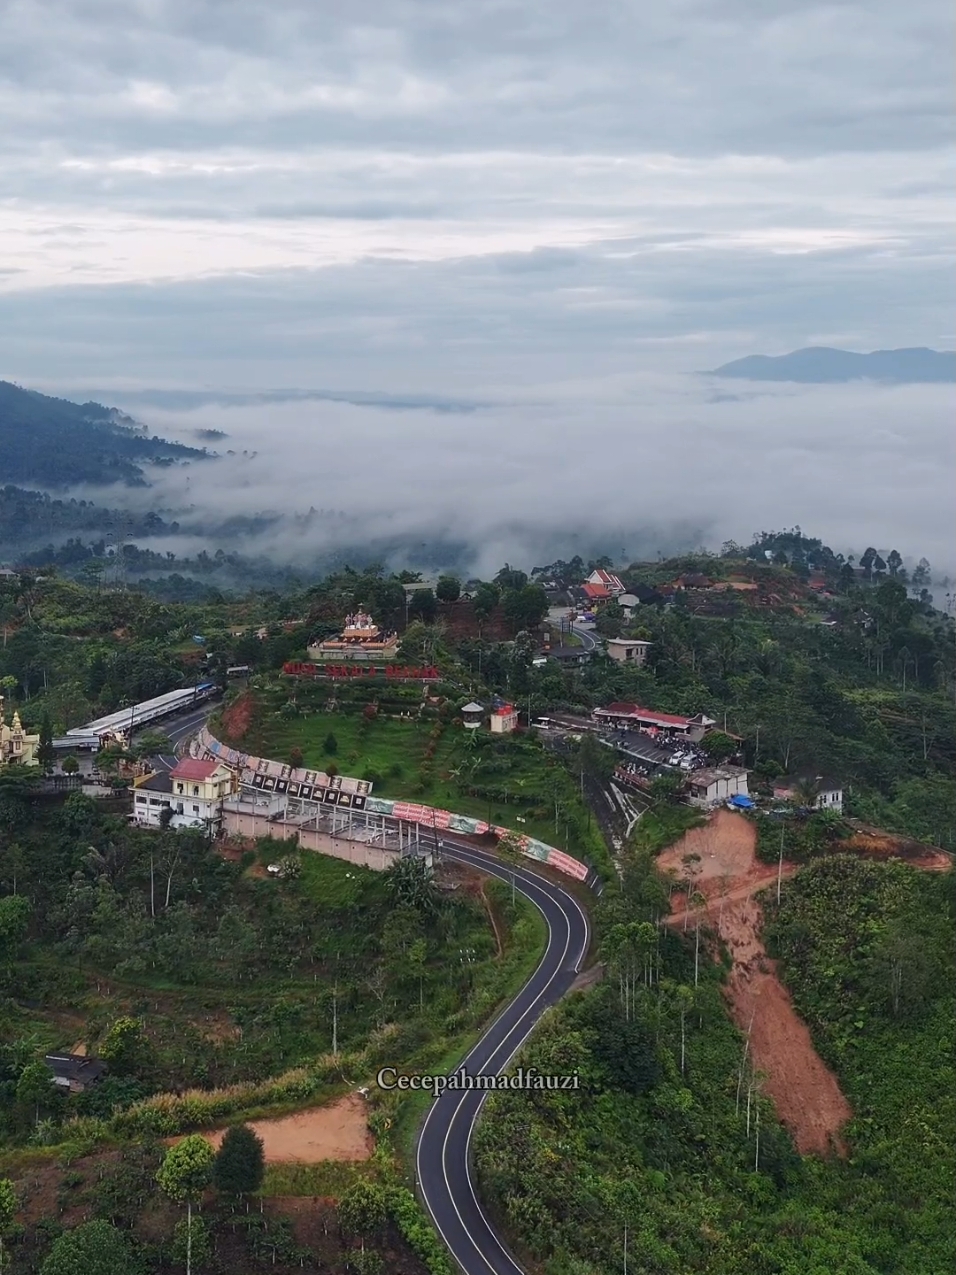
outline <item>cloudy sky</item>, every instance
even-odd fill
[[[445,514],[423,509],[421,474],[435,471],[443,506],[459,512],[476,538],[517,522],[549,522],[569,500],[609,534],[639,540],[749,534],[757,525],[802,523],[836,539],[898,539],[902,551],[943,553],[951,533],[946,474],[950,388],[775,388],[729,400],[696,373],[731,358],[826,343],[855,349],[956,344],[952,304],[952,0],[870,0],[864,5],[781,0],[476,0],[453,6],[441,0],[257,0],[7,0],[0,14],[0,375],[59,393],[95,392],[179,434],[215,418],[241,448],[269,437],[278,456],[250,473],[237,502],[355,509],[362,496],[416,535]],[[329,468],[309,455],[343,438],[365,456],[374,448],[391,470],[328,490]],[[154,391],[265,392],[255,405],[180,404],[176,413]],[[352,393],[359,406],[314,399],[269,404],[270,390]],[[367,395],[418,402],[410,412],[368,406]],[[450,400],[475,410],[451,414],[427,408]]]

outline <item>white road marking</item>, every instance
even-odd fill
[[[481,1074],[501,1074],[532,1033],[538,1022],[537,1015],[513,1047],[508,1056],[494,1071],[490,1070],[493,1059],[509,1044],[517,1030],[564,970],[572,929],[570,915],[564,905],[568,900],[576,907],[584,925],[584,942],[573,969],[578,972],[589,945],[590,931],[587,917],[576,898],[557,886],[557,896],[549,896],[540,885],[520,870],[513,875],[526,886],[519,891],[541,911],[548,928],[548,943],[541,960],[525,986],[530,984],[551,956],[554,946],[554,932],[547,914],[532,894],[537,891],[555,904],[563,917],[567,928],[564,948],[552,975],[485,1061]],[[470,1232],[458,1207],[447,1169],[448,1143],[455,1123],[471,1091],[465,1090],[449,1119],[441,1154],[441,1167],[447,1195],[464,1233],[471,1243],[475,1253],[493,1275],[498,1274]],[[488,1091],[484,1091],[473,1116],[465,1141],[465,1177],[478,1215],[482,1218],[511,1271],[523,1274],[503,1245],[477,1197],[471,1173],[470,1156],[471,1138]],[[508,880],[512,873],[481,852],[452,845],[449,849],[460,856],[459,860],[482,868],[500,879]],[[421,1172],[421,1147],[431,1117],[438,1104],[436,1100],[430,1109],[420,1132],[416,1160],[420,1188],[433,1223],[454,1257],[454,1251],[434,1213]],[[460,1070],[483,1042],[494,1026],[492,1021],[481,1038],[458,1065]],[[513,1001],[501,1011],[506,1013]]]

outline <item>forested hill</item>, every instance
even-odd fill
[[[24,482],[58,490],[80,483],[148,485],[143,466],[172,464],[178,461],[204,459],[209,453],[139,432],[133,421],[115,410],[91,401],[81,405],[47,396],[0,380],[0,452],[3,481],[10,483]]]

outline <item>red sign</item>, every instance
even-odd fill
[[[321,677],[331,679],[341,679],[383,677],[390,680],[440,681],[440,672],[436,666],[407,666],[391,665],[383,667],[354,664],[330,665],[291,661],[283,665],[283,673],[290,676],[305,677]]]

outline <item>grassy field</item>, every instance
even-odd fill
[[[608,853],[598,828],[593,825],[573,777],[528,734],[498,737],[483,731],[475,737],[431,705],[424,709],[418,688],[385,688],[378,713],[369,719],[364,711],[376,694],[370,685],[336,689],[334,699],[327,687],[314,684],[296,685],[294,706],[289,703],[289,685],[281,684],[262,691],[255,716],[257,725],[249,737],[234,742],[251,751],[287,762],[300,750],[304,766],[323,770],[334,764],[339,772],[370,780],[376,796],[419,801],[515,829],[600,866],[608,864]],[[334,751],[328,737],[334,736]]]

